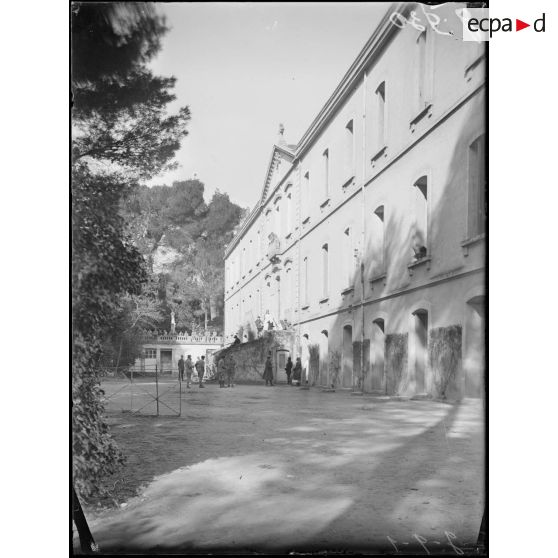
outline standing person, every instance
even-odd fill
[[[194,368],[194,364],[192,360],[191,355],[188,355],[185,364],[187,388],[191,388],[191,380]]]
[[[271,358],[271,352],[268,352],[268,355],[265,364],[263,378],[266,382],[266,386],[268,385],[273,386],[273,370]]]
[[[205,369],[205,356],[201,356],[197,361],[195,365],[196,370],[198,374],[199,382],[199,387],[202,388],[206,388],[203,384],[203,380]]]
[[[184,379],[184,372],[185,364],[184,357],[182,354],[178,362],[179,380],[182,382]]]
[[[219,387],[224,389],[225,385],[225,377],[227,373],[227,369],[224,356],[223,357],[219,359],[218,366],[218,371]]]
[[[289,356],[286,364],[285,369],[287,377],[287,381],[288,385],[292,385],[291,375],[293,366],[292,360],[290,356]]]
[[[257,336],[259,339],[262,335],[263,329],[264,329],[264,325],[259,315],[258,315],[255,321],[256,328],[257,332]]]
[[[234,387],[234,380],[236,363],[232,354],[228,354],[228,361],[226,369],[227,371],[227,375],[228,387]]]
[[[299,383],[297,384],[300,385],[301,381],[302,371],[301,358],[297,357],[293,372],[293,380]]]

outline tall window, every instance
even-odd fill
[[[382,82],[378,87],[376,91],[376,122],[377,132],[376,141],[378,150],[382,148],[386,144],[385,135],[385,105],[386,93],[385,82]]]
[[[281,220],[282,222],[281,216],[280,205],[281,207],[280,199],[278,199],[275,203],[275,210],[274,212],[275,214],[274,231],[278,238],[282,237],[281,236]]]
[[[422,110],[426,104],[427,98],[426,92],[427,78],[427,69],[426,46],[427,32],[426,29],[421,32],[417,39],[417,55],[416,72],[418,109]]]
[[[290,190],[287,194],[286,215],[286,231],[285,229],[286,234],[290,233],[292,228],[292,214],[293,210],[292,197],[292,193]]]
[[[303,221],[309,216],[310,210],[310,174],[308,170],[304,176],[303,184],[302,201],[302,217]]]
[[[324,199],[327,199],[329,196],[329,149],[326,149],[323,153],[323,191]]]
[[[415,182],[413,186],[415,202],[415,224],[413,234],[413,248],[415,259],[419,259],[427,255],[427,240],[428,218],[428,185],[426,176],[422,176]]]
[[[480,135],[469,147],[469,180],[468,203],[468,236],[471,238],[485,233],[485,194],[487,185],[485,163],[485,135]]]
[[[302,296],[303,294],[303,305],[306,306],[309,304],[308,291],[308,257],[306,256],[303,261],[302,275],[303,291]]]
[[[324,298],[328,296],[329,290],[329,262],[328,245],[327,243],[322,246],[322,297]]]
[[[385,256],[385,232],[384,209],[384,205],[377,207],[373,214],[371,221],[372,249],[372,276],[375,277],[382,275],[385,271],[386,267]]]
[[[345,178],[349,179],[348,178],[354,175],[354,131],[353,120],[350,120],[345,127],[345,139],[344,156]]]
[[[254,252],[254,242],[251,238],[249,243],[248,246],[248,269],[252,269],[254,266],[254,259],[255,261]]]
[[[344,247],[343,251],[344,255],[344,264],[345,286],[351,286],[353,279],[353,257],[352,236],[350,226],[344,230],[343,241]]]

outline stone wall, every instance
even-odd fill
[[[269,332],[265,332],[262,338],[234,345],[230,345],[218,351],[213,355],[216,363],[221,358],[231,355],[236,363],[235,374],[235,383],[259,383],[263,381],[262,378],[264,370],[266,358],[269,351],[272,351],[273,373],[275,379],[277,375],[275,353],[276,349],[288,349],[293,355],[294,332],[286,331],[273,331]],[[293,364],[295,360],[293,356]]]

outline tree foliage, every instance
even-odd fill
[[[118,330],[131,332],[143,319],[154,320],[160,316],[144,286],[148,277],[143,256],[128,233],[121,211],[122,201],[139,187],[139,181],[150,177],[172,166],[174,156],[186,131],[189,114],[188,107],[179,108],[177,114],[167,115],[166,106],[175,98],[172,92],[174,78],[154,77],[145,65],[160,49],[165,23],[151,4],[137,3],[91,4],[77,3],[72,6],[72,83],[73,105],[72,227],[73,247],[72,280],[73,326],[72,400],[73,404],[73,470],[76,487],[84,497],[97,490],[99,478],[112,472],[122,458],[110,435],[104,420],[99,368],[114,342]]]
[[[142,187],[126,200],[123,206],[123,214],[130,227],[134,241],[147,258],[153,257],[157,248],[162,245],[176,251],[178,255],[172,266],[164,271],[161,278],[161,296],[165,309],[165,317],[158,328],[168,330],[168,317],[172,309],[175,313],[178,330],[202,329],[207,316],[209,326],[219,329],[222,325],[222,317],[224,289],[224,268],[223,264],[224,248],[231,239],[244,213],[242,208],[232,202],[227,194],[216,191],[207,204],[204,198],[204,184],[196,179],[175,182],[170,186]]]

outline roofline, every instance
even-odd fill
[[[416,2],[392,2],[377,27],[347,71],[334,91],[297,144],[295,155],[295,161],[301,157],[312,144],[326,123],[333,115],[338,107],[373,57],[379,49],[399,28],[390,21],[391,14],[395,12],[405,15],[416,6]]]
[[[272,150],[271,159],[268,165],[268,173],[276,149],[282,151],[293,159],[291,168],[273,191],[277,188],[290,173],[300,158],[311,146],[327,122],[333,115],[345,97],[378,50],[399,28],[390,21],[390,17],[393,12],[398,12],[405,15],[416,6],[417,2],[392,2],[382,19],[343,77],[334,91],[301,138],[294,153],[284,146],[274,145]],[[260,198],[241,228],[225,249],[224,260],[228,257],[240,240],[263,206],[263,195],[265,191],[265,182]]]

